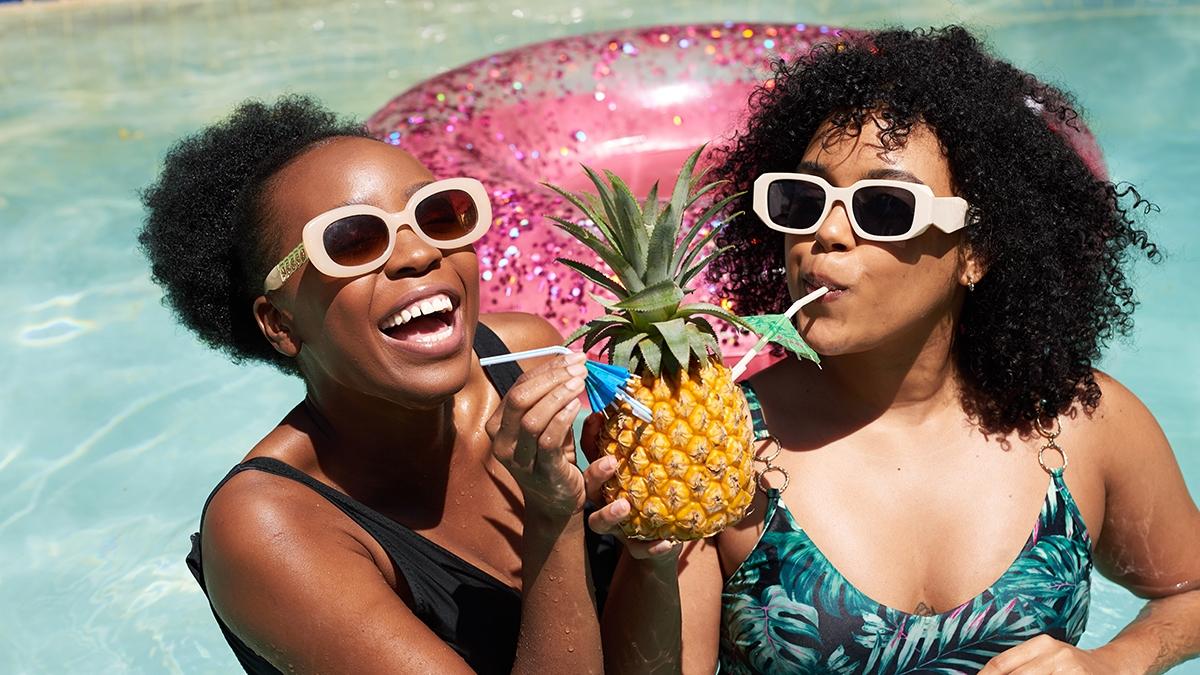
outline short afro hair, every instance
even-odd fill
[[[1092,172],[1057,127],[1078,129],[1071,97],[988,53],[967,30],[954,26],[941,29],[883,31],[844,36],[818,46],[792,61],[776,63],[774,76],[752,94],[747,125],[723,151],[714,174],[729,181],[726,194],[747,191],[731,208],[752,215],[751,184],[765,172],[793,171],[821,125],[828,120],[836,133],[858,134],[866,121],[877,119],[885,148],[899,147],[916,123],[930,126],[947,158],[957,193],[970,204],[964,242],[986,262],[988,273],[966,299],[952,349],[964,385],[963,406],[985,432],[1029,431],[1035,420],[1065,412],[1076,402],[1093,411],[1101,396],[1092,368],[1104,344],[1117,334],[1128,334],[1136,302],[1125,269],[1133,250],[1157,261],[1160,253],[1133,218],[1154,208],[1130,186],[1115,186]],[[780,312],[790,302],[783,270],[783,237],[751,215],[731,220],[717,240],[730,248],[716,259],[707,274],[742,314]]]
[[[270,363],[290,374],[300,374],[294,360],[276,352],[262,334],[252,314],[253,301],[262,294],[263,279],[277,261],[265,259],[273,244],[264,237],[265,195],[271,180],[283,167],[310,148],[336,137],[371,137],[361,123],[340,119],[311,98],[289,94],[269,105],[253,100],[240,104],[229,117],[178,142],[167,152],[159,179],[141,192],[147,215],[138,240],[151,265],[152,277],[164,290],[164,300],[183,324],[196,333],[202,341],[239,362],[252,360]]]

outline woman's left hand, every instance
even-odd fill
[[[983,669],[979,671],[979,675],[998,675],[1010,673],[1020,675],[1067,674],[1107,675],[1121,673],[1117,667],[1107,662],[1095,652],[1078,648],[1045,635],[1040,635],[1002,653],[990,660]]]

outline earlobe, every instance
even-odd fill
[[[263,334],[272,345],[276,351],[286,356],[295,358],[299,353],[301,344],[299,339],[292,330],[290,315],[276,307],[266,296],[259,296],[254,302],[253,309],[255,318]]]
[[[961,249],[959,271],[959,283],[973,290],[975,286],[983,279],[987,272],[987,266],[980,256],[976,255],[969,247],[965,246]]]

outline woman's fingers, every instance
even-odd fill
[[[665,556],[674,552],[682,546],[682,542],[663,540],[655,540],[657,541],[647,542],[638,541],[627,544],[630,549],[632,556],[641,558]],[[634,549],[633,543],[645,545],[644,555],[640,555]]]
[[[588,523],[592,530],[600,534],[620,534],[620,525],[630,513],[630,507],[628,501],[624,499],[618,499],[593,513],[589,518]]]
[[[681,542],[674,542],[666,540],[654,540],[648,541],[625,538],[620,526],[632,510],[627,500],[618,499],[593,513],[588,520],[589,527],[594,531],[601,534],[610,534],[618,538],[626,548],[631,556],[637,559],[657,558],[673,554],[681,546]]]
[[[586,368],[583,364],[585,356],[581,354],[572,354],[556,358],[522,375],[508,392],[499,408],[485,426],[497,449],[498,456],[505,460],[504,454],[515,451],[511,446],[517,442],[522,430],[523,420],[529,411],[543,399],[547,394],[567,381],[586,374]]]
[[[568,407],[578,402],[577,398],[584,390],[584,378],[580,376],[573,376],[548,391],[526,411],[520,420],[520,430],[514,453],[513,462],[520,466],[527,466],[534,462],[543,438],[552,435],[551,428],[557,420],[562,423],[560,415]],[[577,404],[558,434],[557,439],[545,446],[560,449],[578,406]]]
[[[595,503],[601,503],[601,489],[604,483],[616,474],[618,464],[615,457],[603,456],[591,462],[584,472],[585,489],[588,500]]]
[[[665,539],[644,540],[626,538],[620,527],[630,513],[629,501],[619,498],[606,506],[596,510],[593,514],[588,516],[588,525],[594,532],[602,534],[611,534],[622,542],[630,555],[642,560],[652,557],[660,557],[670,555],[679,549],[681,542],[669,542]],[[600,470],[593,473],[591,480],[612,472],[607,470]],[[600,458],[587,470],[592,472],[592,467],[613,458]],[[589,480],[588,473],[584,471],[583,476],[584,480]],[[615,469],[617,462],[613,459],[612,465]]]
[[[538,449],[536,462],[539,469],[556,467],[562,463],[569,463],[574,466],[573,458],[566,457],[566,449],[573,448],[573,444],[567,442],[575,418],[580,408],[580,402],[578,398],[574,398],[556,414],[551,419],[538,439],[537,444]]]

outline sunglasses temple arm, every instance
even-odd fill
[[[968,203],[960,197],[936,197],[933,202],[933,224],[939,229],[947,233],[954,232],[966,226],[966,216],[968,208]]]
[[[481,366],[488,366],[503,363],[557,354],[570,354],[573,352],[566,347],[556,345],[547,347],[486,357],[480,359]]]

